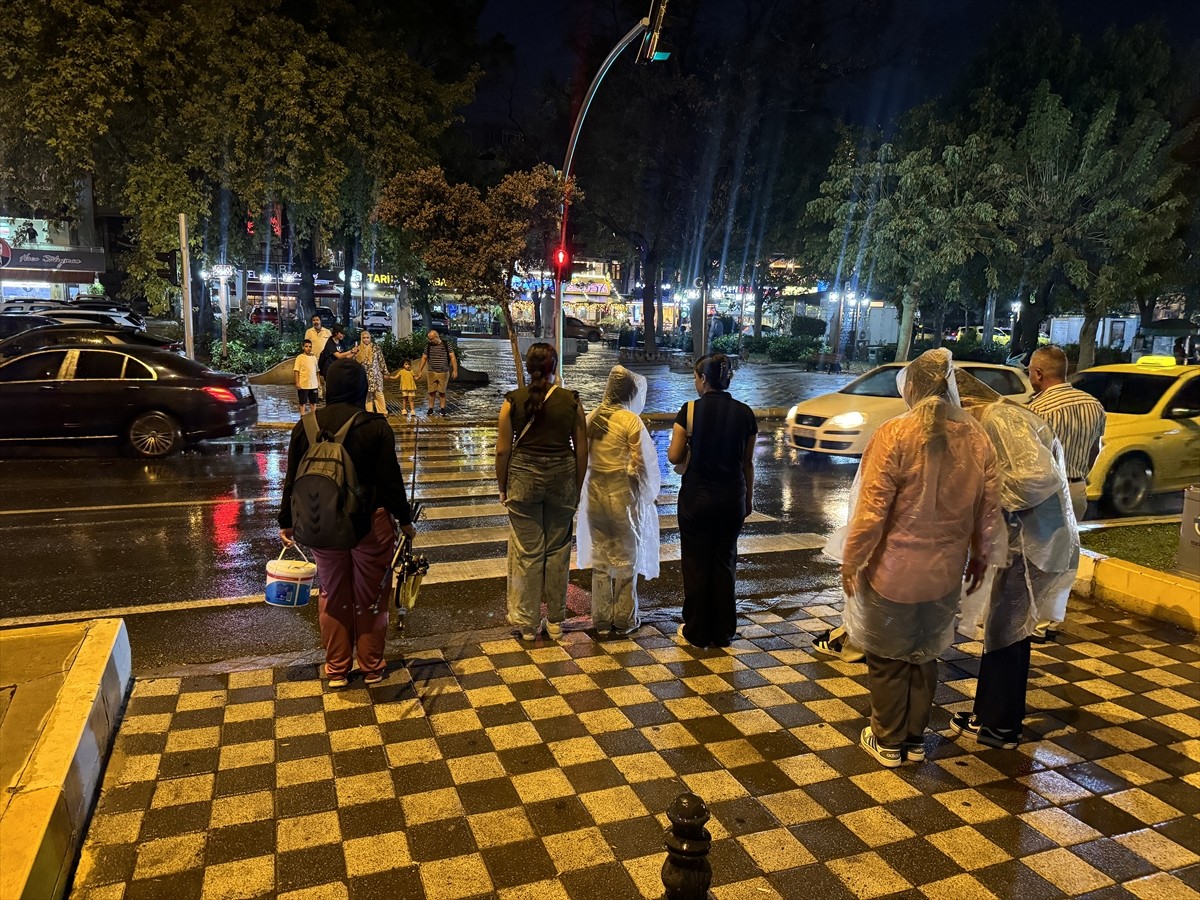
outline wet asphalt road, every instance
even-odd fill
[[[126,617],[138,672],[160,671],[236,658],[280,655],[319,647],[315,603],[301,610],[284,610],[235,599],[262,593],[265,561],[280,552],[275,521],[286,456],[286,431],[255,430],[250,436],[209,444],[200,451],[149,464],[108,452],[81,458],[0,458],[0,545],[6,550],[6,590],[0,594],[0,624],[30,623],[106,611]],[[423,444],[417,483],[446,498],[431,500],[432,516],[419,527],[430,534],[428,556],[434,562],[504,559],[503,516],[497,514],[490,464],[494,429],[444,429]],[[747,525],[747,535],[826,534],[844,517],[846,496],[857,464],[853,460],[804,460],[783,446],[778,427],[759,436],[756,509],[772,519]],[[466,632],[504,627],[504,580],[493,577],[425,586],[406,630],[410,642],[462,639]],[[739,565],[739,594],[747,610],[787,604],[789,595],[833,584],[837,572],[815,550],[744,556]],[[644,584],[641,594],[647,616],[673,616],[683,598],[678,562],[665,562],[659,580]],[[577,615],[587,613],[590,575],[574,573],[569,604]],[[673,515],[679,477],[666,470],[659,510],[664,519]],[[677,531],[664,526],[663,544],[677,543]],[[459,538],[439,541],[436,532],[451,528]],[[668,431],[653,432],[664,452]],[[159,604],[167,611],[145,612]]]

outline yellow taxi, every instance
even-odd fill
[[[1135,512],[1150,494],[1179,490],[1200,480],[1200,366],[1178,366],[1172,357],[1146,356],[1134,363],[1101,366],[1083,371],[1070,378],[1072,385],[1099,399],[1107,414],[1102,449],[1088,477],[1087,500],[1098,501],[1106,511],[1124,516]]]

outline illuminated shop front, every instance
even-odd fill
[[[99,276],[106,271],[105,254],[103,248],[72,246],[70,242],[72,236],[67,228],[55,226],[47,220],[0,218],[0,301],[37,300],[71,301],[81,293],[87,293]]]

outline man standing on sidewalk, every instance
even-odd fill
[[[1098,455],[1105,426],[1105,410],[1093,396],[1066,384],[1067,360],[1065,353],[1057,346],[1046,346],[1035,351],[1029,362],[1029,377],[1036,394],[1027,407],[1049,425],[1062,444],[1072,505],[1076,521],[1082,520],[1087,508],[1086,483],[1088,475]]]
[[[428,332],[428,345],[419,363],[415,377],[420,378],[421,373],[427,368],[428,416],[433,417],[435,406],[435,397],[440,398],[440,409],[442,416],[446,416],[446,394],[448,379],[457,379],[458,375],[457,360],[454,351],[442,340],[440,335],[434,328]]]
[[[311,327],[306,330],[304,341],[312,343],[312,354],[319,364],[322,354],[326,344],[332,336],[332,332],[323,326],[323,321],[319,314],[314,314],[311,319]],[[319,376],[322,392],[324,387],[323,371]]]

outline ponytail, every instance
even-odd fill
[[[526,355],[526,369],[529,376],[529,395],[524,404],[525,419],[530,422],[542,408],[550,387],[550,377],[556,372],[558,361],[557,353],[549,343],[540,342],[532,345]]]
[[[705,380],[712,389],[724,391],[728,389],[733,374],[732,363],[724,353],[713,353],[701,357],[695,364],[694,371],[697,376],[703,376]]]

